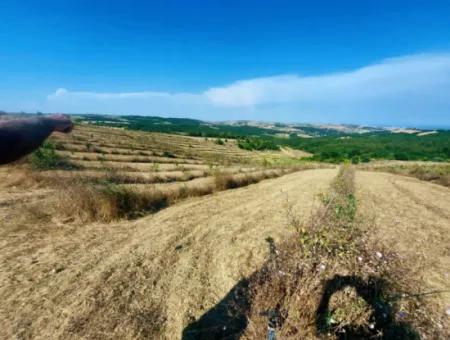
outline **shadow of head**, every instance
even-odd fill
[[[201,340],[226,339],[230,340],[239,339],[242,333],[247,328],[247,319],[246,315],[250,307],[250,303],[248,295],[248,280],[243,279],[230,290],[229,292],[220,302],[207,312],[198,320],[189,324],[183,331],[182,340]]]
[[[404,322],[397,322],[393,314],[392,309],[389,304],[384,301],[382,293],[385,289],[387,284],[383,279],[371,277],[366,281],[359,277],[355,276],[344,276],[336,275],[325,283],[323,294],[316,312],[316,329],[319,334],[334,333],[340,339],[366,339],[371,338],[394,339],[420,339],[419,335],[412,329],[410,325]],[[367,304],[371,307],[370,323],[373,327],[357,327],[350,325],[343,328],[333,328],[330,324],[329,320],[332,313],[329,309],[330,300],[333,295],[347,287],[351,287],[355,289],[357,295],[364,299]]]
[[[248,321],[247,316],[251,306],[251,300],[249,290],[249,283],[257,277],[258,273],[257,271],[248,278],[240,280],[218,304],[202,315],[200,319],[191,323],[183,330],[182,337],[183,340],[204,340],[225,339],[230,340],[239,339],[247,327]],[[271,259],[276,255],[276,247],[273,238],[269,237],[266,240],[269,246],[269,255]]]

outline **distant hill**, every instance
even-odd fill
[[[242,149],[249,150],[279,150],[285,147],[304,151],[312,155],[309,159],[318,161],[338,163],[348,161],[353,163],[368,162],[375,159],[400,160],[449,161],[450,157],[450,131],[440,130],[424,130],[413,128],[383,128],[346,124],[293,124],[270,122],[248,121],[234,121],[208,122],[199,120],[182,118],[169,118],[142,116],[81,115],[75,117],[79,122],[135,130],[176,134],[208,138],[224,139],[237,139],[237,145]]]
[[[238,147],[245,150],[272,151],[282,150],[286,148],[300,150],[309,155],[302,157],[311,160],[338,163],[348,161],[354,163],[367,162],[378,159],[393,160],[404,160],[445,162],[450,160],[450,130],[430,130],[414,128],[374,127],[350,124],[316,124],[286,123],[251,121],[229,121],[215,122],[184,118],[167,118],[152,116],[119,116],[92,114],[72,115],[73,119],[81,124],[88,124],[140,131],[155,132],[216,139],[216,143],[221,145],[229,139],[236,140]],[[13,116],[17,117],[25,115],[21,113]]]
[[[385,131],[388,129],[356,125],[346,124],[307,124],[268,122],[241,120],[243,121],[225,121],[215,122],[184,118],[167,118],[152,116],[119,116],[97,115],[79,115],[78,118],[83,121],[100,125],[122,127],[137,130],[141,130],[155,132],[178,133],[194,136],[235,138],[253,136],[280,136],[284,135],[288,136],[292,134],[302,137],[316,137],[333,136],[358,133],[357,134],[380,131]]]

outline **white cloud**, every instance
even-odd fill
[[[54,98],[55,97],[60,97],[65,95],[69,92],[64,88],[60,88],[56,90],[54,94],[49,95],[48,98],[50,100]]]
[[[314,76],[284,75],[242,80],[220,87],[213,87],[200,93],[128,92],[120,93],[71,91],[61,88],[47,97],[47,108],[54,111],[77,112],[97,112],[119,114],[144,114],[174,116],[189,116],[204,119],[250,119],[298,121],[363,122],[367,123],[444,124],[450,125],[450,54],[424,54],[388,59],[376,64],[345,72]]]
[[[228,106],[237,107],[270,104],[297,103],[317,101],[318,106],[323,101],[333,103],[349,103],[375,99],[393,95],[403,95],[407,93],[416,93],[436,86],[449,85],[450,81],[450,55],[422,55],[398,58],[388,59],[380,63],[361,68],[353,71],[317,76],[309,76],[303,77],[296,75],[290,75],[270,77],[239,81],[227,86],[209,89],[205,93],[212,103],[218,106]]]
[[[53,93],[47,96],[47,106],[53,111],[58,111],[84,113],[88,112],[122,114],[141,114],[170,115],[177,114],[188,115],[192,109],[196,110],[200,106],[205,106],[205,99],[200,95],[188,93],[181,93],[153,92],[149,91],[139,92],[124,92],[120,93],[76,91],[70,91],[63,88],[59,88]]]
[[[70,96],[75,97],[81,97],[99,99],[107,99],[130,98],[142,98],[163,97],[167,98],[172,96],[168,93],[162,92],[149,92],[151,91],[143,92],[136,92],[114,93],[110,93],[88,92],[78,92],[74,91],[69,92],[66,88],[59,88],[52,94],[48,95],[48,100],[54,100],[56,99]]]

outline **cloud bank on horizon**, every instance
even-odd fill
[[[450,54],[423,54],[386,59],[381,62],[350,71],[315,76],[283,75],[242,80],[220,87],[213,87],[199,93],[138,92],[120,93],[71,91],[61,88],[48,96],[44,105],[46,111],[60,111],[74,113],[134,114],[190,117],[207,120],[248,119],[257,120],[303,122],[320,122],[377,124],[430,125],[450,126]]]

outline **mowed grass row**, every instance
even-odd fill
[[[100,160],[104,161],[136,163],[160,163],[183,164],[204,164],[203,162],[195,160],[184,158],[163,157],[155,156],[149,155],[151,156],[121,154],[101,153],[96,152],[78,151],[71,152],[67,151],[61,151],[57,150],[56,153],[64,157],[68,157],[73,160],[96,161]]]
[[[185,178],[184,183],[179,177],[173,180],[149,178],[145,180],[134,177],[127,177],[122,174],[106,174],[96,173],[100,176],[95,177],[86,173],[81,176],[76,176],[67,171],[53,171],[34,173],[30,178],[34,177],[35,181],[51,186],[60,197],[59,201],[61,206],[58,210],[66,217],[75,217],[84,222],[100,220],[106,222],[123,218],[134,218],[155,212],[187,198],[206,195],[225,190],[234,189],[257,183],[263,180],[278,177],[300,169],[290,169],[263,170],[247,173],[234,173],[218,171],[212,176],[189,179]]]
[[[66,181],[59,192],[63,193],[65,199],[61,199],[62,212],[68,213],[69,217],[77,217],[84,221],[91,221],[100,220],[105,222],[123,218],[134,218],[158,211],[186,198],[202,196],[225,190],[237,188],[257,183],[266,179],[278,177],[293,171],[293,169],[263,171],[246,174],[232,174],[219,172],[213,177],[195,179],[185,183],[180,182],[158,185],[136,185],[98,184],[82,182],[72,182],[68,186]]]
[[[111,136],[118,137],[114,144],[126,147],[132,145],[137,149],[144,149],[154,144],[160,144],[165,147],[168,146],[174,146],[175,144],[182,149],[191,148],[201,148],[206,146],[208,149],[219,150],[225,149],[227,147],[216,144],[216,139],[212,138],[204,138],[175,135],[170,135],[158,133],[148,133],[144,134],[140,132],[124,131],[121,133],[113,132],[110,134],[100,130],[106,128],[99,128],[95,130],[86,130],[86,126],[78,126],[78,130],[69,138],[75,143],[89,143],[111,144]],[[226,143],[227,146],[236,146],[235,141],[229,139]],[[243,151],[237,148],[236,147],[235,151]],[[118,130],[109,129],[116,132]]]
[[[78,165],[82,168],[89,169],[111,169],[127,171],[154,172],[158,171],[181,170],[206,170],[210,169],[213,165],[185,163],[175,163],[162,161],[142,162],[124,162],[110,161],[106,158],[100,158],[100,160],[96,159],[84,160],[71,160],[72,163]]]
[[[58,142],[59,148],[65,151],[57,150],[56,152],[59,156],[67,158],[78,169],[78,173],[58,173],[60,177],[68,177],[75,176],[78,178],[89,179],[92,183],[109,182],[117,184],[150,184],[159,183],[182,182],[189,181],[198,178],[209,176],[218,169],[225,170],[230,173],[254,171],[257,168],[227,167],[219,167],[214,163],[204,164],[201,161],[184,158],[167,157],[137,156],[133,156],[120,154],[122,151],[128,153],[128,150],[111,148],[110,150],[100,149],[89,142],[88,146],[73,144],[73,139],[79,139],[78,135],[74,134],[66,143],[60,138]],[[84,152],[72,152],[64,150],[75,146],[76,150],[86,148]],[[141,154],[157,154],[153,151],[139,152]],[[168,151],[159,151],[160,154],[168,154]],[[90,134],[90,139],[95,138],[95,134]],[[115,146],[109,141],[108,146]],[[110,153],[101,154],[102,151]],[[52,176],[48,172],[46,176]],[[98,142],[96,145],[102,145]]]
[[[83,131],[84,126],[75,128],[73,135],[65,136],[55,136],[54,140],[59,154],[73,159],[86,160],[102,160],[143,162],[154,163],[179,163],[200,164],[204,163],[198,157],[194,157],[190,154],[178,154],[175,152],[179,149],[176,138],[170,144],[166,145],[158,142],[158,138],[153,137],[147,139],[147,144],[142,144],[142,138],[129,140],[134,136],[128,136],[125,138],[122,136],[111,136],[107,140],[107,134],[103,131],[98,135],[98,129],[94,132],[89,133],[89,139],[79,136],[80,131]],[[114,129],[101,128],[106,131]]]
[[[149,173],[129,172],[101,171],[92,171],[88,170],[74,171],[52,170],[54,171],[45,171],[40,174],[41,177],[50,181],[54,178],[63,179],[63,178],[75,180],[81,182],[94,183],[129,184],[154,184],[159,183],[182,182],[189,181],[196,178],[202,178],[209,175],[203,171],[192,171],[186,172],[180,171]]]
[[[84,152],[96,154],[113,155],[136,157],[144,156],[145,157],[160,157],[174,159],[188,159],[194,162],[199,161],[192,158],[186,158],[186,155],[174,154],[176,153],[160,150],[150,146],[146,148],[125,147],[121,145],[98,143],[78,143],[70,141],[70,142],[56,143],[56,149],[62,152],[67,151],[72,153],[75,152]]]
[[[135,149],[144,149],[150,147],[154,147],[157,149],[172,150],[187,154],[212,153],[224,153],[227,155],[237,157],[247,157],[252,154],[237,147],[236,141],[232,140],[227,140],[223,146],[216,143],[217,139],[213,138],[206,138],[164,134],[158,133],[145,133],[133,131],[128,131],[110,128],[114,134],[118,136],[117,145],[125,148],[129,148],[131,143]],[[111,142],[109,136],[104,132],[105,128],[100,128],[82,125],[77,132],[72,138],[73,141],[96,142],[105,145]]]
[[[272,165],[261,162],[262,157],[265,153],[238,149],[235,142],[228,142],[220,146],[210,139],[131,131],[102,127],[95,127],[82,125],[75,128],[71,135],[55,135],[52,139],[53,144],[43,148],[38,157],[40,172],[33,174],[38,182],[52,187],[60,196],[61,212],[83,220],[96,220],[109,221],[122,218],[133,218],[154,212],[187,198],[210,194],[220,191],[242,187],[259,182],[266,179],[278,177],[291,172],[319,166],[315,164],[282,164]]]
[[[149,145],[147,148],[128,145],[94,142],[80,142],[74,141],[64,142],[58,139],[57,149],[62,151],[79,152],[90,152],[100,154],[106,154],[130,156],[166,157],[176,159],[184,159],[188,158],[195,162],[206,157],[216,156],[223,159],[241,160],[241,158],[247,159],[251,159],[259,153],[245,151],[235,150],[225,147],[220,149],[204,147],[200,148],[190,147],[185,148],[175,144],[168,144],[160,143]]]
[[[184,182],[199,178],[213,177],[218,172],[225,172],[228,174],[244,174],[258,171],[257,169],[247,168],[222,168],[222,170],[180,170],[175,168],[167,171],[162,170],[145,172],[132,169],[134,171],[126,171],[128,168],[123,168],[119,171],[112,169],[103,169],[99,168],[96,170],[51,170],[40,172],[40,177],[49,181],[55,178],[64,179],[74,179],[78,181],[83,181],[93,183],[135,184],[152,184],[161,183]]]
[[[121,160],[129,159],[142,162],[191,163],[199,164],[204,163],[217,163],[228,164],[239,163],[243,164],[262,163],[265,158],[283,158],[290,157],[278,152],[270,152],[248,151],[239,149],[234,141],[229,140],[225,145],[219,145],[212,139],[153,133],[126,131],[121,132],[124,136],[117,133],[118,129],[104,128],[95,128],[89,132],[85,131],[91,127],[77,126],[72,135],[55,137],[56,147],[61,154],[73,153],[77,154],[82,153],[85,161],[96,157],[99,160]],[[106,131],[113,131],[113,136],[108,139]],[[85,136],[89,134],[89,141]]]

